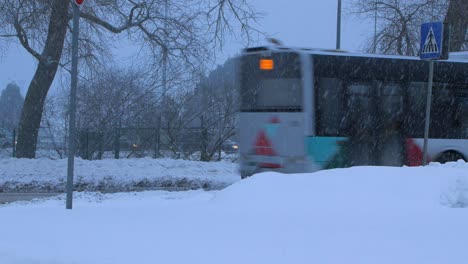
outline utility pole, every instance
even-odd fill
[[[342,1],[340,0],[338,0],[337,17],[337,30],[336,35],[337,33],[336,40],[336,48],[338,51],[341,47],[341,17]]]

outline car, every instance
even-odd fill
[[[233,140],[227,140],[222,144],[221,148],[223,152],[230,154],[237,153],[239,150],[239,146],[237,142]]]

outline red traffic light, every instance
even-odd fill
[[[75,5],[76,4],[79,6],[83,4],[84,0],[73,0],[75,1]]]

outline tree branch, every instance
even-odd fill
[[[43,59],[41,55],[30,46],[26,31],[23,29],[18,18],[18,14],[15,16],[14,27],[17,33],[16,36],[19,40],[21,44],[26,50],[29,53],[33,56],[39,61],[43,61]]]
[[[146,21],[149,19],[149,14],[144,14],[144,11],[140,10],[144,7],[144,2],[139,4],[135,4],[130,11],[130,13],[126,21],[123,25],[119,26],[112,25],[112,24],[99,18],[96,16],[89,13],[81,12],[79,16],[93,23],[99,25],[104,28],[113,33],[117,34],[129,29],[133,27],[137,27],[142,25]],[[134,20],[135,12],[139,9],[137,16],[135,22]]]

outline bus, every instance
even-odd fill
[[[428,75],[428,62],[414,57],[352,53],[343,51],[306,49],[274,46],[246,48],[240,57],[240,96],[239,133],[240,169],[242,178],[264,171],[274,171],[286,173],[309,172],[326,169],[366,165],[399,166],[418,166],[422,164]],[[461,56],[451,56],[449,61],[435,61],[429,140],[428,145],[428,160],[440,163],[468,159],[468,60]]]

